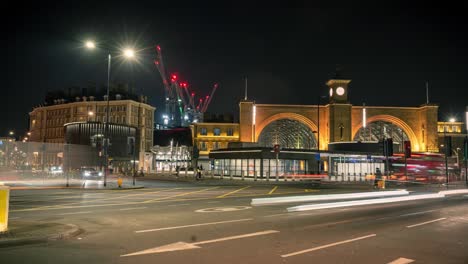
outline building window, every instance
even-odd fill
[[[213,150],[216,150],[220,148],[220,142],[213,142]]]
[[[214,136],[220,136],[221,134],[221,129],[219,128],[214,128],[213,131]]]
[[[233,128],[228,128],[227,131],[227,136],[233,136]]]
[[[200,131],[200,135],[202,135],[206,136],[207,134],[207,128],[201,128]]]
[[[200,146],[199,147],[201,151],[206,151],[207,150],[207,146],[206,142],[200,142]]]

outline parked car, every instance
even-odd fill
[[[80,170],[80,174],[82,178],[82,179],[89,180],[99,180],[103,177],[103,173],[96,170],[96,169],[88,167],[82,167]]]

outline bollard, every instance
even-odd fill
[[[266,181],[269,181],[270,176],[270,172],[268,170],[266,177]]]
[[[244,172],[242,169],[241,174],[241,178],[243,182],[244,179]]]
[[[233,174],[231,170],[230,175],[230,180],[233,180]]]
[[[254,181],[257,181],[257,171],[254,171]]]
[[[5,232],[8,230],[8,223],[9,203],[9,187],[7,186],[0,186],[0,233]]]
[[[117,181],[119,189],[120,187],[121,189],[123,181],[121,177],[119,177]]]
[[[279,174],[277,170],[276,172],[276,180],[278,183],[279,179]]]
[[[224,175],[224,170],[221,170],[221,177],[219,178],[223,179]]]

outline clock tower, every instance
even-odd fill
[[[326,82],[329,90],[329,118],[328,122],[329,126],[329,138],[330,142],[350,141],[352,136],[351,133],[351,112],[352,106],[349,102],[348,93],[348,87],[351,80],[349,79],[342,78],[341,73],[340,75],[338,70],[334,77]]]
[[[329,88],[329,95],[330,103],[349,103],[348,96],[348,86],[351,81],[352,80],[346,79],[342,79],[334,78],[329,80],[326,84]]]

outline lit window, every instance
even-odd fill
[[[206,142],[200,142],[200,147],[199,145],[200,149],[200,150],[205,151],[207,150],[207,147]]]
[[[207,129],[205,128],[201,128],[200,131],[200,135],[207,135]]]
[[[221,129],[219,128],[214,128],[213,130],[213,134],[216,136],[220,136],[221,132]]]
[[[227,131],[227,136],[233,136],[233,128],[228,128]]]

